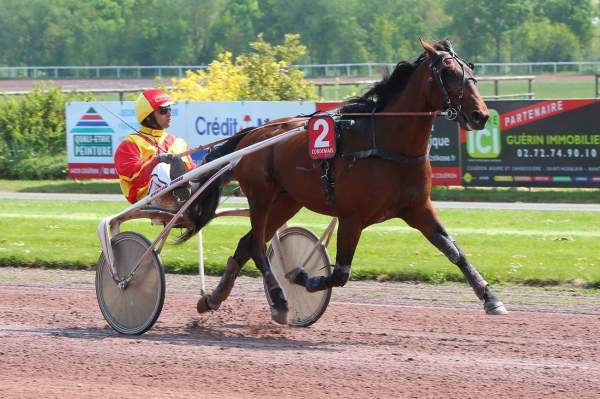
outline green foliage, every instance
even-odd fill
[[[539,62],[546,61],[571,61],[579,59],[582,51],[580,43],[575,34],[564,24],[554,24],[544,18],[538,20],[526,22],[518,28],[512,33],[514,55],[513,62],[526,61],[530,59],[534,59]]]
[[[506,0],[500,2],[496,0],[446,0],[443,8],[452,18],[443,31],[449,35],[457,36],[460,42],[460,48],[464,51],[464,55],[478,61],[482,61],[482,55],[486,53],[489,60],[490,51],[495,51],[495,62],[500,62],[506,33],[518,26],[526,20],[530,13],[527,2],[522,0]]]
[[[305,80],[302,72],[296,68],[291,66],[292,62],[304,54],[306,48],[300,43],[299,35],[285,35],[284,43],[280,45],[273,45],[266,42],[260,34],[258,40],[250,44],[253,51],[247,54],[241,55],[234,61],[231,53],[227,52],[220,54],[217,59],[210,64],[207,72],[201,70],[197,71],[187,71],[184,79],[173,79],[173,89],[162,88],[170,92],[174,99],[181,100],[211,101],[258,100],[268,101],[314,99],[314,89],[311,83]]]
[[[64,177],[66,164],[65,155],[65,102],[76,100],[89,100],[89,97],[78,94],[64,94],[58,88],[51,86],[45,87],[39,86],[33,92],[21,97],[14,96],[3,98],[0,104],[0,176],[11,178],[20,178],[39,179]]]
[[[226,5],[210,34],[212,46],[209,51],[208,56],[212,59],[217,58],[218,55],[226,51],[238,54],[245,52],[249,50],[248,45],[257,35],[256,26],[261,16],[261,12],[257,0],[231,0]]]
[[[65,154],[51,155],[42,154],[33,156],[30,158],[4,159],[0,159],[0,166],[2,169],[1,177],[9,179],[25,179],[32,180],[59,179],[67,177],[67,160]]]
[[[261,35],[251,45],[253,52],[238,57],[238,63],[243,73],[247,78],[247,84],[242,87],[241,99],[273,101],[286,100],[302,100],[315,98],[313,85],[304,79],[303,72],[291,66],[293,62],[305,53],[306,47],[301,44],[299,35],[291,34],[286,34],[282,45],[272,45],[266,42]]]
[[[556,24],[557,28],[561,24],[565,25],[575,38],[579,40],[582,46],[589,44],[593,34],[592,31],[593,26],[592,24],[593,6],[591,1],[587,0],[533,0],[534,8],[534,15],[547,18],[549,25]]]
[[[367,3],[357,0],[171,0],[167,4],[162,0],[57,0],[50,2],[43,0],[0,0],[0,23],[2,27],[0,65],[180,65],[207,64],[228,50],[234,58],[251,50],[251,43],[261,32],[268,42],[277,42],[288,33],[300,34],[309,49],[298,63],[393,62],[414,58],[420,51],[417,38],[435,39],[447,37],[455,42],[462,55],[480,62],[509,61],[522,55],[513,33],[524,24],[546,18],[555,38],[565,27],[575,36],[589,58],[599,52],[590,46],[598,46],[594,36],[600,28],[591,21],[598,16],[598,0],[373,0]],[[549,54],[543,53],[544,59],[549,59]]]

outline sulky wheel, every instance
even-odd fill
[[[304,327],[311,325],[319,319],[325,311],[329,303],[331,295],[331,288],[322,291],[308,292],[305,287],[289,282],[285,275],[291,270],[300,266],[319,241],[318,237],[308,229],[300,227],[289,227],[279,231],[279,238],[284,258],[285,268],[279,257],[275,252],[272,244],[268,249],[267,254],[272,270],[286,297],[289,308],[288,319],[290,325]],[[321,243],[317,247],[304,268],[309,276],[330,276],[331,272],[329,256],[326,249]]]
[[[165,279],[164,272],[159,255],[153,250],[145,258],[125,288],[120,288],[113,279],[104,256],[101,255],[97,266],[96,277],[96,293],[101,312],[110,326],[119,333],[129,335],[139,335],[151,328],[157,319],[163,307],[165,292]],[[150,241],[142,235],[134,232],[122,232],[113,237],[111,242],[116,271],[119,279],[126,278],[145,252],[151,245]]]

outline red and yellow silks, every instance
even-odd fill
[[[157,165],[156,155],[167,153],[179,154],[189,149],[185,141],[170,134],[163,130],[154,130],[143,126],[139,133],[128,135],[119,146],[115,154],[115,167],[119,177],[121,190],[130,203],[134,203],[147,195],[153,168]],[[196,166],[189,155],[183,158],[187,172]]]

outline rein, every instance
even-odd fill
[[[366,116],[373,117],[375,116],[388,117],[399,116],[397,117],[408,116],[444,116],[449,120],[453,120],[458,116],[453,108],[443,111],[412,112],[391,112],[369,113],[336,113],[331,115],[350,116]],[[175,156],[182,157],[205,150],[210,150],[215,146],[224,142],[231,138],[227,137],[204,145],[200,145],[178,154]],[[265,127],[272,125],[280,124],[280,122],[272,122],[253,128],[256,129]],[[321,112],[321,114],[330,114],[326,112]]]
[[[456,120],[459,116],[463,117],[461,104],[464,93],[464,88],[469,81],[477,82],[475,78],[470,74],[465,73],[465,65],[472,70],[474,64],[468,63],[461,58],[450,47],[449,51],[442,52],[429,62],[432,68],[432,75],[429,81],[435,81],[440,88],[444,97],[445,106],[448,108],[444,111],[401,112],[342,113],[338,111],[334,113],[330,113],[325,111],[317,111],[315,115],[324,114],[335,116],[365,116],[373,118],[378,117],[405,117],[414,116],[419,117],[444,116],[447,120],[452,121]],[[458,104],[454,104],[450,96],[442,78],[442,71],[446,68],[443,64],[443,61],[448,58],[455,59],[460,66],[462,71],[462,81],[460,87],[458,99]],[[385,153],[381,150],[375,148],[366,152],[362,152],[361,157],[375,155],[387,159],[408,163],[422,162],[427,158],[427,154],[418,157],[396,156],[392,154]],[[230,137],[222,139],[205,145],[201,145],[184,152],[176,155],[182,157],[194,153],[208,149],[210,150],[215,146],[229,140]],[[266,127],[272,125],[280,124],[280,122],[271,122],[269,123],[255,127],[254,129]],[[375,150],[377,154],[370,153]],[[369,151],[370,155],[365,154]]]
[[[228,140],[233,136],[230,136],[204,145],[203,144],[176,155],[181,157],[205,150],[207,149],[210,150],[215,146]],[[248,132],[256,129],[276,125],[280,125],[286,122],[270,122],[265,124],[251,128]]]
[[[337,113],[332,115],[347,116],[355,116],[384,117],[392,117],[396,116],[400,117],[405,116],[445,116],[449,120],[455,120],[457,116],[456,110],[454,108],[450,108],[445,111],[438,111],[416,112],[390,112],[368,113]]]

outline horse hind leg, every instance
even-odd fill
[[[250,203],[252,228],[249,240],[245,248],[245,256],[252,258],[257,268],[261,271],[271,303],[271,316],[273,321],[280,324],[287,324],[288,302],[271,268],[266,252],[266,241],[272,237],[276,230],[299,210],[301,206],[286,193],[278,193],[271,196],[265,195],[266,190],[261,190],[260,198],[254,195],[248,197]]]
[[[266,218],[261,218],[253,224],[253,231],[257,228],[264,225],[262,238],[255,241],[252,253],[252,258],[259,269],[263,274],[267,287],[268,294],[273,305],[271,310],[272,314],[272,319],[279,324],[287,324],[288,305],[284,293],[271,270],[271,266],[266,253],[266,241],[270,240],[278,229],[291,218],[301,209],[301,205],[286,193],[282,192],[277,194],[277,196],[270,206],[268,212],[261,214],[267,214]]]
[[[436,216],[431,205],[418,210],[413,209],[401,216],[410,226],[417,229],[441,252],[454,264],[458,266],[461,271],[479,299],[484,302],[484,309],[487,314],[494,315],[503,315],[508,313],[504,305],[492,292],[487,282],[473,265],[471,265],[462,251],[455,242],[447,233]]]
[[[197,309],[200,314],[212,310],[217,310],[223,301],[227,299],[233,287],[235,281],[241,269],[251,257],[263,275],[273,307],[271,311],[273,320],[281,324],[287,324],[288,306],[284,294],[271,270],[266,254],[265,241],[265,235],[270,238],[279,227],[293,216],[301,207],[287,195],[280,195],[267,209],[257,206],[251,206],[251,214],[252,230],[241,238],[234,254],[227,262],[226,270],[217,286],[211,293],[200,298],[197,304]]]
[[[225,272],[222,276],[216,288],[210,293],[200,298],[197,304],[197,309],[198,313],[203,313],[212,310],[216,310],[220,307],[221,303],[227,299],[234,285],[236,279],[241,269],[250,258],[251,231],[240,239],[234,255],[228,259]]]

